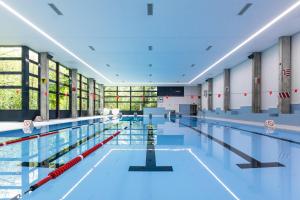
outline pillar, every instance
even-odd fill
[[[260,113],[261,111],[261,53],[259,52],[254,52],[250,57],[252,60],[252,112],[255,113]]]
[[[224,93],[223,97],[224,95],[223,108],[224,112],[226,112],[230,110],[230,69],[224,69]]]
[[[40,114],[44,121],[45,120],[49,120],[49,54],[46,52],[42,52],[44,53],[40,53],[40,94]]]
[[[291,71],[291,37],[289,36],[284,36],[279,38],[279,93],[285,93],[284,98],[280,97],[282,95],[279,95],[279,102],[278,108],[281,113],[286,114],[291,113]]]
[[[207,98],[208,102],[208,110],[212,111],[213,109],[213,80],[214,79],[210,78],[207,80],[208,86],[208,100]]]
[[[71,69],[71,88],[72,86],[71,91],[72,91],[71,94],[71,112],[72,118],[76,118],[78,117],[77,104],[77,74],[78,70],[76,69]]]
[[[29,48],[25,46],[23,46],[22,49],[22,116],[22,120],[27,119],[29,119]]]
[[[201,111],[202,111],[202,84],[199,84],[198,87],[200,96],[199,94],[199,106],[198,110]]]
[[[93,116],[94,114],[94,79],[90,78],[88,80],[88,86],[89,96],[88,111],[88,116]]]

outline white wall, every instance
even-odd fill
[[[262,77],[261,81],[262,87],[262,109],[266,110],[270,108],[277,108],[278,104],[279,71],[279,46],[280,45],[276,44],[271,47],[265,50],[262,54]],[[230,98],[231,104],[231,109],[238,109],[244,106],[251,106],[252,96],[252,61],[248,59],[246,61],[232,68],[231,69],[231,78],[230,82],[231,88],[231,94]],[[292,104],[300,104],[300,32],[292,37]],[[223,74],[213,78],[213,107],[214,109],[223,107],[223,92],[224,76]],[[202,103],[203,109],[207,109],[207,97],[204,96],[204,91],[207,90],[207,84],[205,81],[203,84]],[[217,96],[218,92],[222,94],[222,98],[218,99]],[[293,92],[296,89],[298,89],[298,93]],[[273,91],[272,95],[269,94],[269,91]],[[242,95],[246,92],[247,96]]]
[[[261,80],[262,92],[262,110],[266,110],[270,108],[277,108],[278,104],[278,98],[279,76],[279,48],[278,44],[268,49],[262,53],[262,76]],[[271,96],[269,92],[269,91],[273,92]]]
[[[208,83],[206,82],[205,81],[202,85],[202,96],[201,94],[202,98],[202,109],[204,110],[208,110],[208,96],[206,96],[205,97],[204,92],[208,90]]]
[[[217,76],[213,79],[213,109],[219,108],[223,110],[224,94],[224,75],[223,73]],[[218,98],[218,94],[221,94],[220,98]]]
[[[199,105],[199,101],[198,96],[200,96],[199,89],[197,86],[187,86],[189,87],[184,87],[184,97],[167,97],[169,98],[164,97],[163,99],[163,103],[159,103],[158,101],[158,107],[163,107],[168,110],[174,110],[177,112],[179,112],[179,104],[195,104]]]
[[[292,96],[292,104],[300,104],[300,64],[300,32],[292,37],[292,90],[297,89],[298,89],[298,93],[293,93]]]
[[[251,74],[252,76],[252,71],[251,60],[247,59],[246,61],[238,65],[231,69],[231,78],[230,82],[231,90],[231,97],[230,95],[231,101],[231,109],[239,109],[240,107],[247,106],[251,106],[252,94],[252,79]],[[247,93],[247,96],[244,96],[244,93]]]

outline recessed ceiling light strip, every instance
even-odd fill
[[[63,15],[63,13],[57,8],[55,4],[51,3],[48,3],[48,4],[53,11],[58,15]]]
[[[229,52],[221,58],[214,63],[208,67],[189,82],[189,84],[190,84],[199,78],[212,69],[223,61],[237,51],[255,38],[268,29],[273,25],[290,13],[294,10],[300,6],[300,1],[298,0],[297,2],[290,7],[268,23],[252,35],[249,37],[243,42]]]
[[[248,3],[240,10],[241,11],[237,14],[241,16],[244,15],[253,4],[252,3]]]
[[[39,33],[45,37],[56,45],[62,49],[77,60],[84,65],[100,76],[104,79],[110,83],[112,83],[112,81],[110,80],[101,73],[98,71],[93,67],[79,57],[74,53],[59,42],[56,40],[51,36],[34,24],[29,20],[23,16],[11,7],[2,1],[0,1],[0,5],[12,14],[14,15],[25,23],[31,27]]]

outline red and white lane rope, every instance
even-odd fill
[[[0,143],[0,147],[3,146],[5,146],[21,142],[34,139],[44,137],[55,134],[59,133],[59,130],[63,130],[73,128],[71,129],[76,129],[82,127],[80,126],[75,126],[77,127],[63,128],[56,131],[53,131],[41,134],[37,134],[25,137],[20,138],[7,141],[3,142]],[[108,121],[100,122],[98,123],[104,123],[109,121],[111,120],[107,120]],[[84,126],[83,124],[82,126]]]
[[[87,150],[80,155],[79,155],[66,163],[60,167],[49,173],[48,176],[42,179],[35,184],[31,186],[29,190],[25,192],[25,194],[27,193],[35,190],[51,180],[56,178],[74,166],[88,156],[97,150],[110,141],[114,138],[118,136],[121,132],[122,131],[118,131],[106,139],[101,142],[97,144],[93,147]],[[123,128],[126,129],[127,129],[127,127]]]

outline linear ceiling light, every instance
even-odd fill
[[[88,46],[91,51],[95,51],[95,48],[92,46]]]
[[[190,84],[202,76],[209,71],[215,67],[223,61],[241,48],[254,39],[268,29],[273,25],[290,13],[294,10],[300,6],[300,0],[299,0],[272,20],[261,28],[259,30],[249,37],[244,41],[233,49],[218,60],[214,63],[208,67],[189,82],[189,84]]]
[[[61,16],[62,15],[64,14],[57,8],[55,4],[51,3],[48,3],[48,4],[50,7],[56,14]]]
[[[212,45],[211,45],[207,47],[206,50],[207,51],[209,51],[212,47]]]
[[[152,3],[148,3],[147,6],[147,15],[149,16],[153,16],[153,4]]]
[[[0,1],[0,6],[1,6],[15,16],[42,35],[57,46],[73,57],[85,66],[87,67],[97,74],[110,83],[112,83],[112,81],[105,76],[78,56],[55,39],[37,26],[37,25],[34,24],[29,20],[23,16],[11,7],[5,3],[1,0]]]

